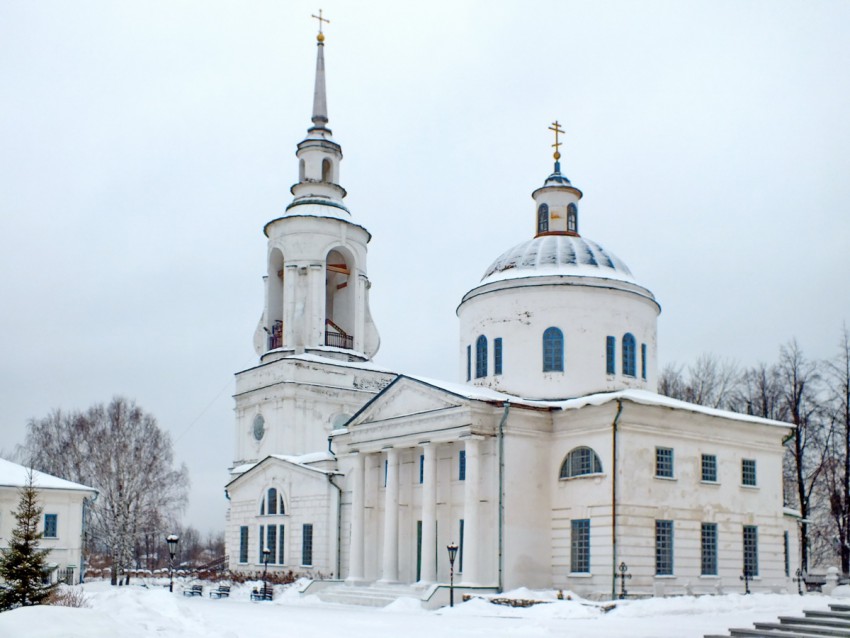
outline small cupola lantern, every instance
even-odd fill
[[[536,236],[547,235],[564,235],[579,236],[578,229],[578,201],[582,196],[582,192],[573,186],[567,177],[561,173],[559,148],[561,144],[559,135],[565,133],[557,120],[549,128],[555,135],[554,170],[546,179],[543,186],[531,193],[536,205]]]

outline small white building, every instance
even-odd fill
[[[783,441],[791,425],[674,401],[657,394],[657,320],[661,305],[620,259],[578,233],[580,192],[562,172],[557,151],[553,171],[532,194],[531,237],[499,255],[460,302],[459,382],[444,382],[398,374],[371,363],[380,341],[369,312],[366,258],[370,236],[343,205],[344,189],[338,185],[341,150],[327,127],[323,36],[319,35],[313,126],[298,147],[299,179],[287,210],[264,227],[268,242],[265,306],[254,340],[260,365],[236,374],[236,456],[226,490],[230,503],[226,535],[231,569],[247,571],[288,570],[360,585],[405,583],[427,588],[450,579],[446,545],[457,542],[456,583],[500,590],[524,586],[568,589],[585,596],[610,597],[619,593],[621,566],[629,572],[628,591],[641,595],[743,591],[745,572],[751,590],[786,590],[797,564],[797,516],[783,507],[782,478]]]
[[[80,583],[83,573],[83,554],[84,511],[87,503],[94,500],[98,493],[95,489],[47,474],[32,470],[34,486],[38,492],[39,503],[43,508],[40,530],[44,534],[39,543],[39,548],[49,550],[47,561],[50,569],[49,578],[53,583],[61,580],[69,584]],[[28,484],[29,468],[0,458],[0,551],[8,547],[12,532],[18,523],[13,513],[17,511],[20,498],[20,489]]]

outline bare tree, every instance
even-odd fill
[[[826,364],[826,377],[829,389],[829,415],[831,426],[831,457],[825,468],[826,497],[829,503],[830,525],[830,536],[839,558],[842,572],[846,574],[850,571],[850,333],[845,324],[842,330],[837,356]]]
[[[744,371],[740,378],[740,383],[733,403],[729,407],[736,411],[768,419],[784,421],[785,415],[783,408],[782,395],[778,366],[760,363],[755,366]]]
[[[829,446],[829,428],[824,426],[819,396],[821,379],[818,362],[807,360],[795,339],[780,348],[780,360],[777,368],[781,390],[781,409],[795,428],[787,442],[785,477],[788,488],[786,493],[794,493],[802,517],[800,539],[801,566],[804,571],[808,569],[810,542],[810,526],[816,513],[811,500],[826,464]]]
[[[33,468],[97,488],[100,493],[90,510],[89,541],[104,546],[112,561],[112,583],[116,585],[118,572],[129,568],[138,542],[146,533],[161,532],[162,522],[176,515],[186,504],[189,481],[186,466],[174,470],[172,445],[169,435],[159,428],[154,417],[146,413],[133,402],[122,397],[116,397],[106,406],[100,404],[78,413],[66,413],[56,410],[44,418],[30,420],[24,449]]]
[[[659,381],[659,393],[669,397],[708,407],[729,409],[733,404],[741,374],[738,365],[730,360],[722,360],[709,353],[704,353],[698,357],[697,361],[688,367],[687,374],[683,374],[681,366],[669,364],[662,369]]]

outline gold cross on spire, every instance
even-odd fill
[[[322,9],[319,9],[319,16],[311,15],[311,17],[317,19],[319,27],[319,32],[317,38],[319,42],[324,42],[324,37],[322,29],[322,21],[328,24],[331,22],[327,19],[323,18],[322,13]]]
[[[556,120],[548,129],[554,131],[555,135],[555,143],[551,146],[555,147],[554,159],[557,161],[559,160],[561,156],[559,150],[559,146],[563,144],[559,140],[559,134],[564,134],[564,132],[561,128],[559,122]]]

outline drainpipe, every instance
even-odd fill
[[[612,533],[612,581],[611,600],[616,599],[616,585],[617,563],[618,558],[617,551],[617,476],[618,468],[617,464],[618,456],[618,424],[622,411],[622,400],[617,399],[617,411],[612,424],[612,490],[611,499],[612,521],[611,525]]]
[[[342,488],[333,481],[334,474],[328,474],[328,480],[331,485],[337,489],[337,504],[336,547],[336,577],[341,580],[341,510]]]
[[[328,482],[337,490],[336,537],[336,577],[341,580],[341,512],[342,488],[333,480],[334,474],[327,474]],[[336,461],[336,456],[332,449],[333,436],[328,436],[328,451]]]
[[[498,591],[503,592],[503,572],[504,568],[503,564],[504,552],[504,472],[505,468],[504,459],[504,431],[510,408],[510,402],[505,400],[503,414],[500,420],[498,428],[498,441],[499,473],[498,471],[499,485],[498,540]]]

